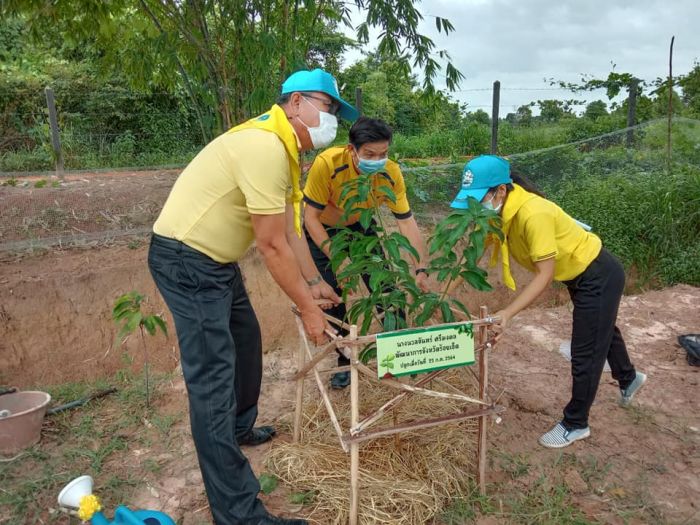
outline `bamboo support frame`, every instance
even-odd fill
[[[350,444],[351,462],[351,488],[350,511],[350,525],[356,525],[358,521],[359,509],[359,444],[355,442]],[[359,420],[359,387],[358,358],[358,350],[356,345],[351,345],[351,382],[350,386],[351,404],[351,426],[355,426]],[[357,325],[352,325],[349,336],[351,341],[357,338]]]
[[[358,525],[360,499],[359,452],[360,443],[369,440],[394,435],[400,447],[399,433],[462,421],[472,418],[478,418],[478,437],[476,458],[478,487],[481,493],[485,494],[486,482],[487,417],[496,415],[506,410],[490,400],[488,378],[488,352],[496,343],[495,339],[488,340],[488,326],[494,323],[498,318],[488,316],[486,307],[480,308],[480,319],[468,321],[476,328],[478,375],[473,370],[469,370],[478,382],[478,398],[467,396],[458,388],[439,378],[447,369],[431,371],[413,384],[404,383],[395,378],[378,378],[375,371],[358,360],[360,346],[376,341],[376,334],[358,337],[356,325],[348,325],[328,315],[326,319],[337,326],[349,329],[348,337],[338,337],[330,333],[331,341],[317,352],[312,353],[298,310],[293,306],[301,341],[297,357],[297,371],[291,378],[296,381],[296,402],[294,424],[294,442],[300,442],[301,432],[304,385],[305,378],[312,372],[327,412],[344,451],[350,454],[350,506],[349,525]],[[440,417],[398,423],[396,406],[411,393],[475,404],[480,407]],[[349,431],[344,434],[321,375],[349,370],[351,375],[350,392],[351,409]],[[360,399],[359,384],[360,374],[368,377],[372,382],[402,391],[360,421]],[[350,365],[320,369],[316,368],[333,350],[337,349],[350,358]],[[387,415],[391,411],[393,426],[369,430],[372,425]],[[423,386],[434,381],[453,391],[452,393],[436,391]],[[457,323],[445,323],[438,326],[447,327],[462,324],[462,321]],[[401,333],[401,329],[392,333]]]
[[[486,495],[486,459],[487,437],[487,423],[486,418],[482,417],[478,419],[477,471],[477,481],[481,495]],[[486,401],[487,397],[488,377],[488,351],[482,350],[479,354],[479,396],[482,401]],[[485,344],[487,339],[487,325],[481,325],[478,330],[478,340],[480,345]],[[487,308],[483,305],[480,309],[480,315],[483,319],[487,314]]]
[[[340,439],[342,448],[346,452],[348,452],[348,447],[342,438],[342,430],[323,382],[318,372],[314,367],[313,371],[319,390],[333,426]],[[297,323],[308,358],[313,358],[301,320],[297,317]]]

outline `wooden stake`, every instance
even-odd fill
[[[313,368],[331,352],[335,349],[336,343],[335,341],[330,341],[323,349],[315,354],[311,360],[305,363],[302,367],[298,369],[297,373],[292,377],[293,380],[297,380],[306,376],[311,369]]]
[[[351,435],[355,435],[374,423],[385,415],[386,411],[390,409],[404,399],[409,394],[406,390],[388,401],[367,417],[355,427],[351,427],[350,431]],[[433,378],[445,372],[447,370],[439,370],[430,373],[425,377],[417,382],[414,386],[420,386],[429,382]]]
[[[487,436],[487,425],[486,416],[481,416],[478,420],[477,468],[477,478],[480,494],[486,495],[486,458]],[[488,384],[488,348],[483,348],[479,355],[479,398],[485,403]],[[480,325],[478,332],[478,341],[479,345],[483,345],[487,339],[487,325]],[[480,306],[480,318],[486,318],[488,314],[488,310],[486,306]]]
[[[305,375],[303,375],[297,378],[296,391],[296,402],[294,422],[294,426],[293,443],[300,443],[301,437],[301,427],[303,412],[303,400]],[[304,341],[300,339],[300,343],[297,355],[297,367],[300,371],[304,367],[305,359],[305,354]]]
[[[455,414],[429,419],[407,422],[395,427],[383,428],[369,432],[364,432],[354,435],[346,435],[343,439],[351,444],[355,442],[360,442],[381,437],[385,437],[399,432],[412,431],[424,428],[428,428],[472,418],[477,418],[481,419],[504,412],[505,408],[501,406],[491,406],[483,408],[461,412]]]
[[[64,163],[57,120],[57,111],[56,111],[54,95],[52,88],[47,86],[45,89],[45,93],[49,115],[49,119],[51,135],[51,139],[54,152],[55,162],[55,173],[62,181],[64,177]]]
[[[667,168],[670,172],[671,168],[672,152],[672,127],[673,105],[673,81],[672,68],[673,48],[675,37],[674,35],[671,40],[669,54],[669,74],[668,81],[669,93],[668,116],[667,143]]]
[[[396,450],[399,455],[401,454],[401,444],[400,433],[395,433],[394,436],[394,442]],[[398,407],[394,407],[392,410],[392,416],[394,428],[398,426]]]
[[[446,323],[441,323],[430,327],[446,328],[449,327],[462,325],[466,322],[471,323],[473,327],[478,327],[482,325],[490,325],[500,320],[501,319],[497,316],[485,318],[466,321],[461,321]],[[349,345],[364,346],[377,340],[377,334],[368,334],[370,335],[360,336],[353,340],[346,338],[338,346],[342,345],[351,346]],[[408,328],[397,330],[390,332],[393,334],[400,334],[404,332],[415,330],[415,328]]]
[[[357,525],[358,521],[359,509],[359,443],[353,443],[350,445],[351,461],[351,473],[350,471],[351,483],[350,516],[349,521],[350,525]],[[357,425],[359,421],[359,375],[357,366],[358,362],[358,349],[356,345],[352,345],[351,348],[351,417],[351,428]],[[351,342],[357,338],[357,326],[352,324],[349,336]]]

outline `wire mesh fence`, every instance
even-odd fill
[[[668,156],[668,125],[666,120],[657,120],[583,140],[508,156],[514,169],[525,175],[551,198],[578,219],[592,226],[619,255],[638,265],[652,259],[665,258],[666,273],[683,282],[695,282],[700,254],[700,121],[676,117],[671,126],[671,157]],[[64,181],[46,176],[7,178],[0,189],[0,253],[31,249],[105,243],[114,239],[148,234],[180,170],[176,169],[159,169],[154,171],[68,174]],[[449,212],[449,204],[458,190],[466,157],[447,162],[429,158],[400,160],[407,184],[409,199],[420,220],[434,223]]]

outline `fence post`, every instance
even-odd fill
[[[669,71],[668,82],[669,92],[668,115],[667,144],[667,168],[670,172],[671,168],[672,152],[672,127],[673,105],[673,82],[672,67],[673,49],[675,36],[672,36],[669,53]]]
[[[627,128],[632,128],[636,123],[636,102],[638,86],[638,79],[634,78],[630,82],[629,86],[627,124]],[[628,148],[633,146],[634,142],[634,129],[628,129],[627,134],[626,145]]]
[[[51,136],[55,159],[55,166],[56,176],[57,174],[62,180],[64,176],[64,166],[58,126],[57,121],[57,115],[53,91],[51,87],[47,86],[45,92],[49,116]]]
[[[498,150],[498,128],[499,114],[500,92],[500,81],[496,80],[493,84],[492,120],[491,147],[491,154],[497,154]]]
[[[355,91],[355,106],[360,115],[362,115],[362,88],[358,87],[357,87]]]

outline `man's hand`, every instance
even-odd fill
[[[302,322],[307,335],[314,345],[318,346],[322,345],[328,341],[328,337],[324,330],[333,331],[325,319],[323,312],[319,307],[314,305],[314,306],[300,311]]]
[[[310,286],[310,288],[313,298],[317,300],[326,300],[328,302],[320,303],[319,304],[322,309],[327,309],[341,303],[341,299],[335,292],[331,286],[326,281],[322,280],[318,283]]]
[[[431,287],[429,281],[428,276],[426,272],[420,272],[415,276],[416,283],[422,292],[427,293],[431,291]]]

